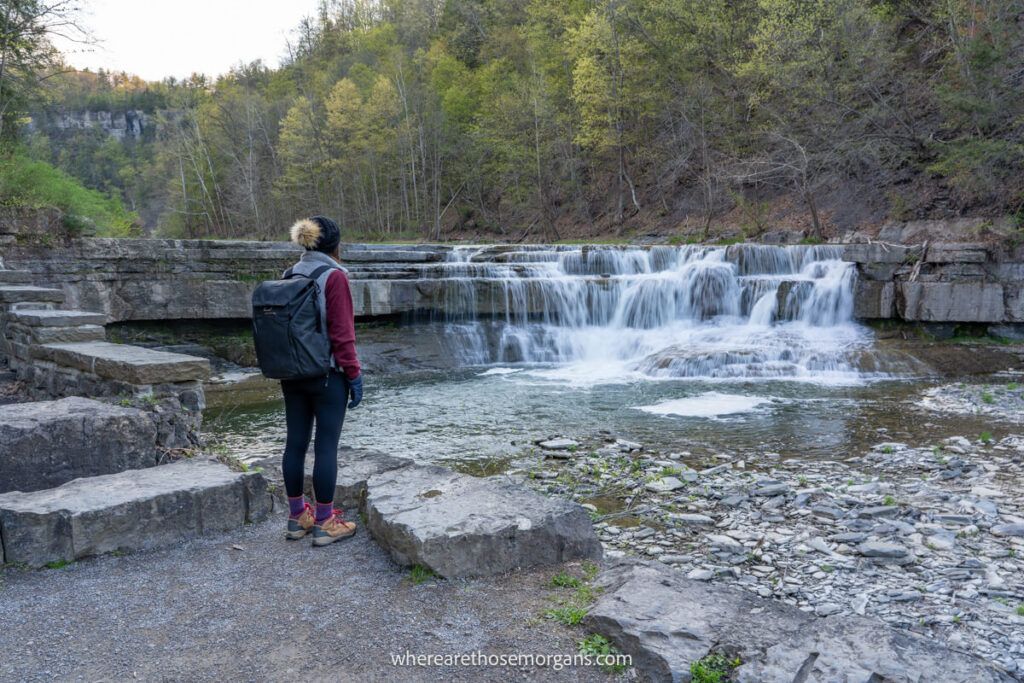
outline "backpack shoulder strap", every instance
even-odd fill
[[[322,265],[307,275],[299,273],[294,273],[292,268],[290,268],[284,272],[282,279],[290,279],[297,275],[312,280],[316,280],[326,271],[334,268],[334,266],[326,265]]]

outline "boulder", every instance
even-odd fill
[[[477,478],[436,466],[411,465],[373,476],[368,480],[364,508],[368,530],[400,565],[420,564],[447,578],[493,575],[524,567],[559,563],[574,559],[601,557],[601,548],[587,512],[581,506],[563,499],[544,497],[503,477]]]
[[[189,460],[183,460],[168,465],[74,480],[59,487],[33,493],[11,492],[0,495],[0,534],[5,562],[39,566],[51,562],[68,561],[112,551],[146,549],[175,543],[203,534],[230,529],[265,518],[273,506],[265,481],[260,474],[235,472],[220,463]]]
[[[388,455],[377,451],[347,448],[339,450],[338,459],[338,473],[334,499],[334,503],[337,507],[350,508],[358,507],[365,493],[368,480],[375,475],[394,470],[411,464],[412,460]],[[312,476],[314,458],[310,454],[305,463],[306,472],[304,488],[306,495],[313,499]]]
[[[4,405],[0,409],[0,492],[16,490],[29,491],[54,487],[74,479],[154,466],[158,461],[155,424],[144,411],[79,397],[58,400]]]
[[[998,682],[1011,680],[1009,676],[978,658],[952,651],[927,638],[889,628],[881,622],[860,617],[834,615],[821,618],[773,600],[762,599],[747,591],[690,579],[660,563],[625,560],[602,571],[595,583],[602,593],[585,618],[585,627],[606,637],[619,649],[630,656],[642,680],[672,682],[690,680],[690,664],[716,651],[739,657],[741,664],[730,679],[747,683],[831,683],[835,681],[888,681],[892,683],[917,683],[921,681]]]

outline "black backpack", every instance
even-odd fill
[[[323,265],[307,276],[287,270],[282,280],[264,281],[256,287],[252,296],[252,320],[256,354],[262,374],[270,379],[285,380],[303,379],[326,376],[331,368],[331,353],[330,342],[320,309],[317,279],[332,266]]]

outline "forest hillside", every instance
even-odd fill
[[[297,27],[283,66],[241,65],[225,76],[147,82],[127,74],[68,71],[30,88],[0,75],[6,154],[53,165],[82,184],[121,201],[147,232],[174,236],[275,238],[296,215],[323,213],[336,218],[352,238],[516,240],[621,239],[651,234],[682,241],[732,236],[755,238],[767,230],[792,229],[819,240],[889,220],[974,216],[1021,223],[1024,198],[1024,0],[324,0],[318,14]],[[14,0],[14,5],[45,6],[40,0]]]

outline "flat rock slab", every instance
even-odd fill
[[[376,451],[360,449],[341,449],[338,455],[338,473],[334,499],[336,507],[351,508],[359,507],[367,488],[367,482],[371,477],[409,465],[413,462],[408,459],[392,456]],[[313,500],[312,473],[314,460],[311,455],[306,458],[305,494]]]
[[[0,494],[0,537],[3,541],[3,561],[37,566],[56,561],[68,561],[116,550],[136,550],[166,545],[207,533],[227,530],[263,519],[273,506],[265,481],[260,474],[235,472],[220,463],[184,460],[158,467],[74,480],[56,488],[30,493],[15,492]]]
[[[73,327],[83,325],[102,325],[106,323],[106,314],[74,310],[29,309],[14,311],[8,314],[10,319],[28,326],[39,327]]]
[[[602,571],[596,582],[602,594],[585,619],[586,627],[609,638],[622,651],[630,655],[643,680],[673,682],[690,680],[690,664],[715,651],[739,657],[743,664],[734,671],[732,680],[744,683],[833,683],[839,681],[885,681],[889,683],[922,683],[926,681],[951,683],[1011,681],[1010,676],[978,658],[950,650],[929,639],[892,629],[877,620],[844,616],[819,617],[739,589],[691,580],[659,563],[626,560]]]
[[[0,285],[0,303],[46,302],[57,303],[64,301],[64,290],[28,285],[6,285]]]
[[[105,342],[86,342],[84,343],[48,344],[34,348],[34,353],[39,358],[95,374],[101,377],[141,385],[180,382],[206,379],[210,373],[209,361],[204,358],[128,345]]]
[[[32,273],[24,270],[6,270],[0,269],[0,283],[15,283],[19,284],[30,283],[32,279]]]
[[[412,465],[370,477],[364,507],[369,531],[400,565],[420,564],[447,578],[493,575],[524,567],[552,564],[580,558],[600,558],[602,551],[586,509],[565,500],[545,497],[502,477],[476,478],[436,466]]]
[[[129,469],[150,467],[157,464],[159,455],[156,444],[156,427],[148,415],[139,409],[123,407],[79,397],[72,397],[59,400],[3,405],[0,410],[0,491],[32,491],[58,486],[73,479],[114,473]]]

